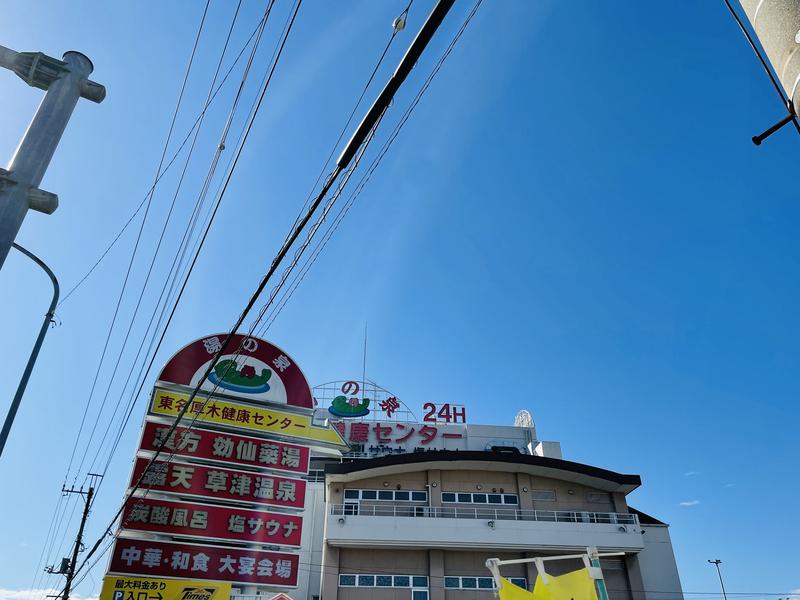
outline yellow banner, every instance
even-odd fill
[[[588,569],[585,568],[559,576],[548,575],[546,584],[541,576],[537,576],[533,592],[529,592],[513,584],[507,579],[501,577],[501,586],[498,594],[501,600],[598,600],[595,582],[590,575]]]
[[[229,600],[231,593],[231,582],[223,582],[184,580],[108,575],[104,578],[100,600]]]
[[[321,442],[344,449],[348,447],[335,429],[329,425],[326,427],[314,426],[310,415],[303,415],[271,408],[267,409],[212,397],[207,401],[204,397],[194,399],[182,422],[188,423],[196,417],[196,423],[209,423],[225,425],[248,431],[270,433],[310,442]],[[187,403],[190,394],[155,388],[151,402],[150,414],[176,417]]]

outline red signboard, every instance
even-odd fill
[[[304,474],[308,473],[310,451],[308,447],[261,439],[253,437],[212,431],[196,426],[191,428],[177,427],[169,437],[170,425],[149,421],[145,423],[140,449],[155,451],[163,444],[163,451],[182,456],[233,464],[239,464],[295,473]]]
[[[244,501],[254,503],[294,508],[304,508],[306,481],[219,467],[160,461],[156,460],[141,480],[141,489],[206,498]],[[150,462],[149,458],[137,458],[131,481],[131,488],[137,483]]]
[[[122,527],[126,529],[153,532],[161,534],[190,536],[208,539],[234,540],[258,543],[299,547],[301,542],[302,516],[186,502],[134,497],[127,501],[122,520]]]
[[[293,587],[297,585],[299,559],[298,555],[237,548],[122,538],[116,540],[108,572],[120,574],[142,575],[148,577],[159,576],[191,579],[216,580],[254,584]]]
[[[263,339],[234,334],[202,388],[206,390],[218,390],[222,393],[261,401],[314,409],[314,402],[306,378],[294,361],[282,350]],[[221,351],[228,334],[215,334],[192,342],[176,353],[166,364],[158,377],[159,381],[193,387],[207,369],[211,360]]]

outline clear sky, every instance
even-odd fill
[[[566,458],[642,476],[643,486],[630,497],[632,505],[669,523],[684,590],[715,595],[720,587],[708,558],[721,558],[728,590],[760,597],[800,589],[797,400],[800,205],[792,181],[800,140],[788,127],[757,149],[749,138],[783,116],[782,107],[722,2],[566,2],[487,0],[330,244],[266,335],[296,358],[313,384],[360,373],[364,322],[369,322],[368,375],[414,407],[431,400],[465,403],[472,422],[510,424],[519,408],[531,410],[542,438],[562,442]],[[141,201],[153,179],[200,16],[202,2],[32,2],[4,1],[0,43],[18,50],[83,51],[95,62],[94,78],[109,88],[103,105],[81,101],[41,187],[59,194],[61,205],[53,216],[30,213],[17,240],[51,264],[66,291],[85,273]],[[229,329],[300,208],[406,0],[332,2],[305,0],[235,176],[156,363],[190,339]],[[140,222],[137,218],[95,273],[58,311],[59,326],[50,331],[0,465],[0,599],[39,599],[18,590],[62,584],[61,577],[33,577]],[[140,312],[112,382],[113,367],[176,185],[182,157],[159,185],[88,418],[92,425],[106,389],[109,393],[96,438],[107,430],[133,358],[219,137],[239,69],[209,110]],[[5,413],[49,300],[49,282],[28,260],[12,253],[0,274],[0,319],[4,336],[0,381]],[[202,106],[235,4],[214,0],[176,126],[176,141],[185,135]],[[145,407],[141,396],[88,521],[87,538],[93,543],[119,506]],[[0,73],[0,156],[9,159],[42,94],[9,73]],[[385,119],[393,126],[473,3],[459,0]],[[278,0],[243,101],[249,106],[291,3]],[[384,82],[433,3],[417,0],[377,79]],[[264,1],[245,0],[232,39],[230,57],[243,45],[263,11]],[[65,555],[77,525],[75,503],[59,505],[74,517],[47,554],[50,563]],[[104,559],[77,590],[83,597],[98,593]]]

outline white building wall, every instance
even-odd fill
[[[668,527],[664,525],[642,525],[644,548],[638,555],[638,560],[644,587],[644,600],[683,600],[683,593],[669,533]]]

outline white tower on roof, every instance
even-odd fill
[[[534,428],[534,422],[532,416],[528,410],[523,409],[517,413],[514,422],[514,426],[517,427]]]

